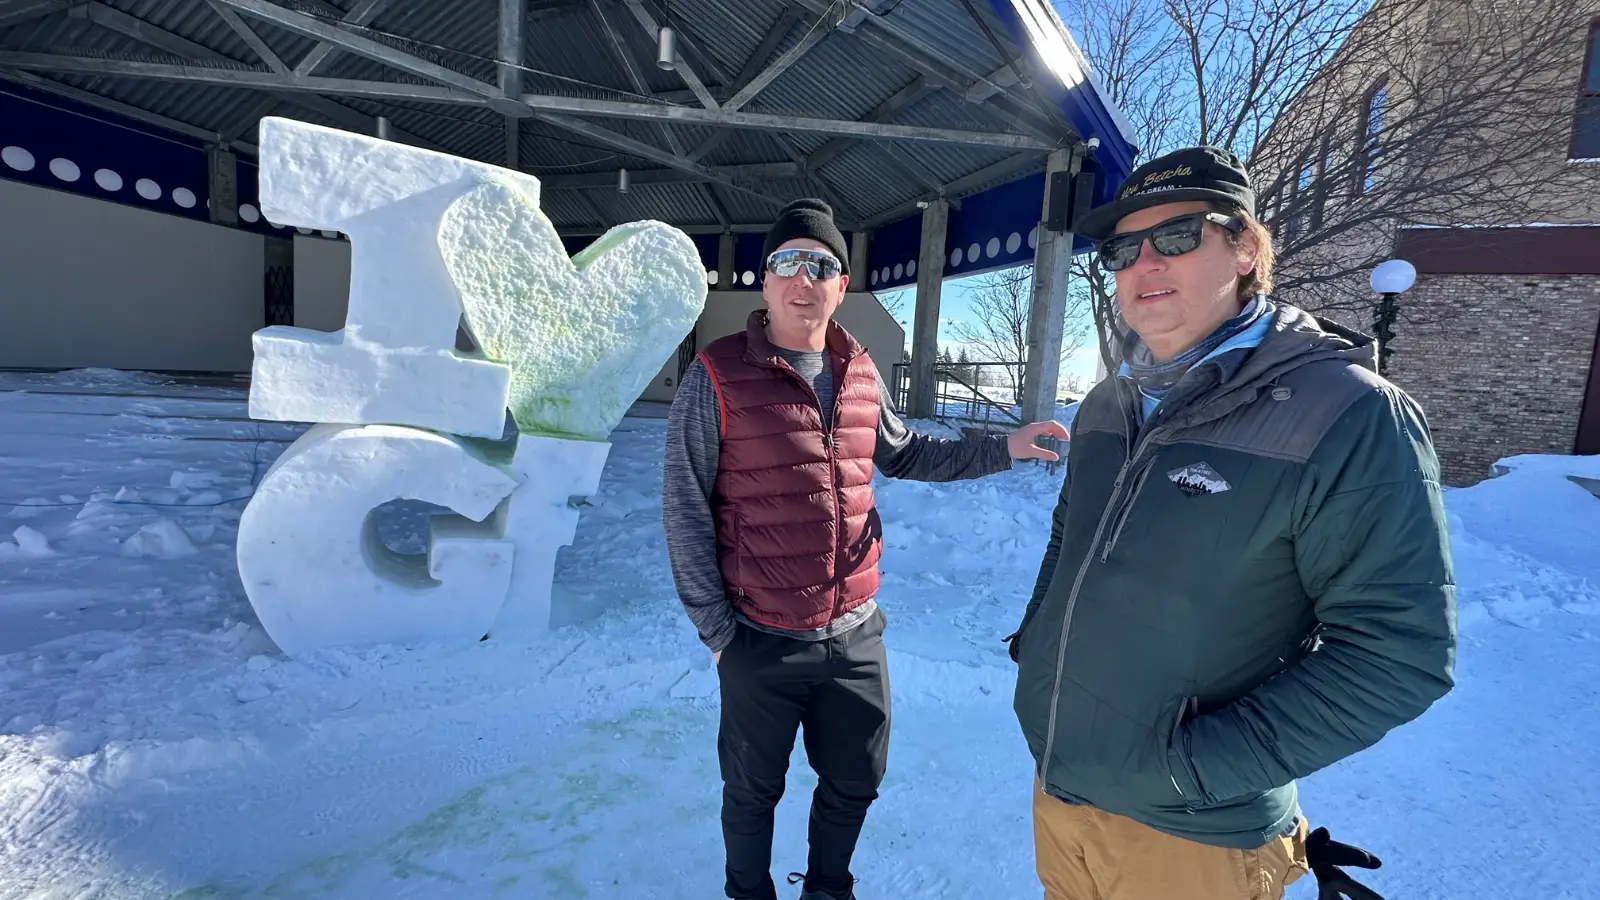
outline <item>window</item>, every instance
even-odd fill
[[[1357,179],[1355,193],[1362,194],[1375,187],[1378,162],[1382,149],[1380,141],[1387,98],[1387,81],[1380,81],[1368,96],[1367,101],[1363,135],[1359,143],[1359,163],[1354,174]]]
[[[1306,219],[1306,210],[1312,194],[1316,157],[1308,152],[1298,161],[1296,181],[1289,193],[1284,231],[1285,229],[1286,239],[1292,241],[1302,232]]]
[[[1310,227],[1312,231],[1319,230],[1323,225],[1326,201],[1328,197],[1328,186],[1332,181],[1335,169],[1333,137],[1332,132],[1325,132],[1321,138],[1320,158],[1317,162],[1318,170],[1318,181],[1310,212]]]
[[[1570,157],[1577,159],[1600,159],[1600,22],[1590,27],[1583,74],[1576,112]]]

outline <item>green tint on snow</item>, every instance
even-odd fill
[[[706,295],[705,273],[693,242],[681,231],[656,221],[621,224],[570,259],[549,219],[518,190],[498,182],[486,182],[457,199],[442,218],[438,241],[448,271],[461,294],[467,324],[487,358],[512,367],[509,406],[520,433],[603,441],[692,329],[703,308]]]

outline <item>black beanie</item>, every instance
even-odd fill
[[[821,199],[805,198],[791,202],[782,209],[767,234],[762,253],[762,264],[782,243],[799,238],[814,239],[829,248],[840,261],[842,273],[850,274],[848,247],[843,235],[834,223],[832,208]]]

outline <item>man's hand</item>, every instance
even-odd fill
[[[712,654],[713,658],[714,666],[720,664],[720,658],[722,654],[722,651],[714,651]]]
[[[1060,422],[1052,421],[1031,423],[1022,427],[1008,437],[1008,449],[1012,459],[1041,459],[1052,462],[1059,460],[1059,456],[1054,452],[1037,446],[1034,442],[1039,437],[1046,436],[1064,440],[1070,438],[1066,429]]]

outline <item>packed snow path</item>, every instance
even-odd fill
[[[0,898],[708,898],[720,896],[715,674],[676,603],[658,519],[662,420],[624,420],[603,483],[557,576],[558,631],[536,647],[492,641],[454,652],[393,647],[283,659],[256,625],[233,568],[232,543],[243,496],[296,430],[247,420],[240,388],[164,385],[160,379],[91,372],[50,377],[0,375]],[[1308,779],[1303,796],[1312,821],[1383,856],[1384,869],[1358,875],[1392,900],[1450,900],[1489,893],[1507,900],[1594,897],[1591,812],[1600,802],[1600,561],[1600,503],[1562,477],[1568,471],[1600,476],[1596,460],[1529,459],[1512,475],[1448,495],[1462,598],[1458,688],[1424,717],[1367,753]],[[999,639],[1014,627],[1034,576],[1060,478],[1034,466],[982,481],[944,486],[889,482],[879,486],[889,545],[883,591],[895,702],[890,774],[865,832],[857,866],[862,900],[1037,898],[1028,814],[1030,764],[1009,707],[1013,672]],[[803,868],[806,806],[814,781],[797,746],[777,836],[775,873]],[[415,549],[420,518],[414,509],[384,523],[393,543]],[[1290,897],[1316,895],[1306,878]]]

